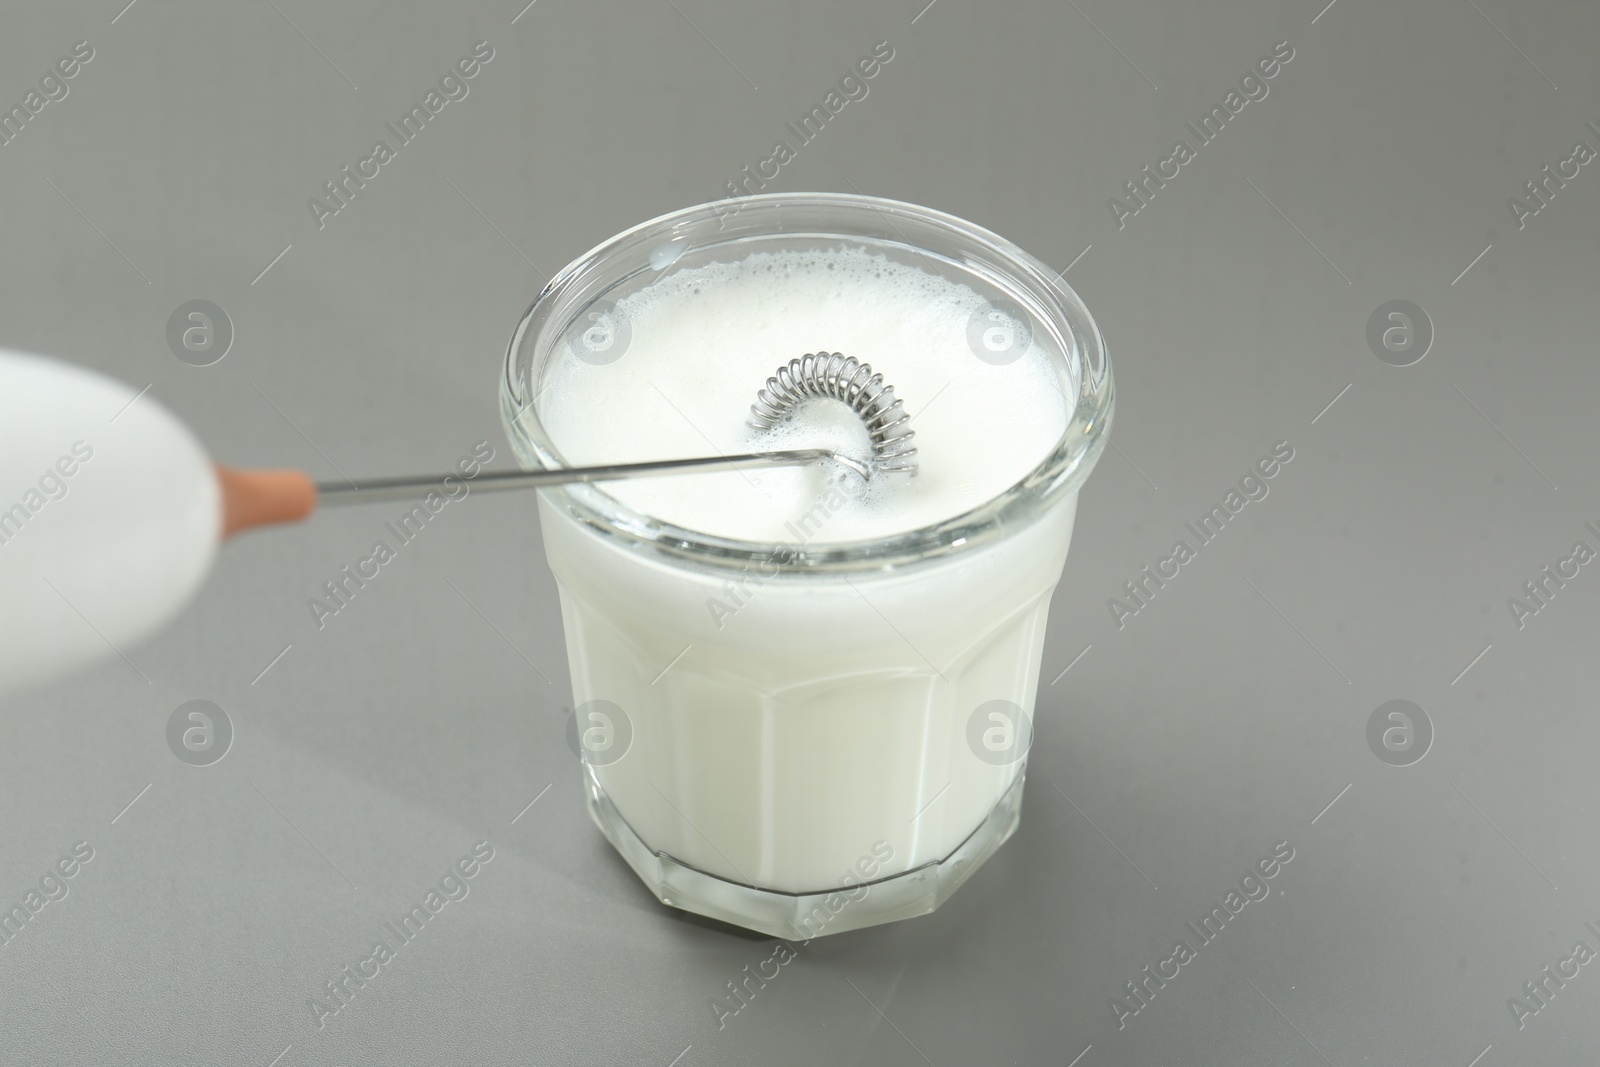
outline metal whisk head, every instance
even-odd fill
[[[771,429],[790,417],[807,400],[823,397],[843,402],[862,420],[871,438],[873,450],[872,466],[875,473],[915,475],[918,467],[909,416],[881,374],[873,372],[870,365],[854,358],[823,350],[792,360],[778,369],[756,396],[748,423],[758,430]]]

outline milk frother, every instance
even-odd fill
[[[186,426],[152,399],[107,376],[44,357],[0,348],[0,694],[60,675],[142,639],[169,620],[199,588],[221,541],[247,528],[304,519],[320,504],[352,504],[409,497],[437,486],[442,476],[385,478],[354,484],[316,484],[297,470],[243,470],[214,463]],[[783,364],[758,393],[747,422],[758,431],[775,429],[810,399],[841,401],[862,420],[872,440],[872,456],[865,461],[829,448],[809,448],[554,469],[481,473],[471,483],[476,493],[694,472],[744,464],[779,467],[832,461],[864,479],[916,474],[916,450],[904,406],[869,364],[824,349]]]

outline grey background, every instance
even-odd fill
[[[96,2],[0,8],[0,101],[10,107],[80,38],[96,57],[0,156],[0,344],[47,352],[116,374],[178,412],[225,462],[303,467],[323,478],[445,469],[486,438],[508,464],[494,392],[509,331],[550,272],[622,227],[721,192],[880,39],[896,57],[771,187],[857,191],[928,204],[994,228],[1067,273],[1108,334],[1120,395],[1113,444],[1083,495],[1076,541],[1054,603],[1022,829],[936,915],[814,942],[720,1032],[708,1001],[772,945],[658,906],[587,821],[561,715],[570,699],[557,606],[530,497],[456,503],[321,632],[304,602],[380,533],[383,511],[345,510],[231,543],[192,611],[129,657],[5,707],[0,897],[10,904],[80,838],[96,856],[0,956],[0,1063],[463,1063],[1404,1064],[1564,1064],[1600,1048],[1600,971],[1588,966],[1519,1032],[1505,1003],[1600,921],[1595,643],[1600,567],[1588,567],[1520,630],[1505,603],[1600,519],[1594,464],[1600,164],[1590,164],[1519,232],[1506,201],[1600,122],[1600,11],[1590,4],[1491,0],[1077,4],[617,2],[486,0],[446,4]],[[460,856],[486,838],[497,854],[456,902],[319,1033],[305,1004]],[[481,39],[496,56],[436,121],[320,232],[304,204]],[[1296,450],[1270,489],[1120,630],[1105,604],[1280,439]],[[1282,39],[1296,57],[1200,156],[1119,231],[1105,204]],[[1107,1004],[1281,840],[1297,851],[1272,886],[1120,1032]],[[1364,341],[1368,315],[1391,298],[1421,304],[1437,329],[1431,353],[1411,368],[1380,363]],[[224,707],[237,732],[227,758],[202,768],[175,759],[164,737],[173,708],[196,698]],[[167,350],[165,320],[191,298],[222,305],[236,333],[225,360],[194,368]],[[1420,704],[1437,734],[1421,763],[1390,767],[1366,746],[1367,717],[1392,698]]]

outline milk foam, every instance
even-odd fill
[[[807,403],[786,425],[762,433],[745,424],[757,391],[782,363],[819,349],[854,356],[884,375],[912,417],[920,468],[916,478],[866,484],[833,465],[659,477],[605,483],[599,488],[635,510],[692,530],[753,541],[795,541],[794,524],[823,498],[831,501],[826,521],[806,525],[811,543],[862,540],[910,530],[965,513],[1004,492],[1043,460],[1065,431],[1071,408],[1058,383],[1048,338],[1034,336],[1022,357],[1001,366],[978,358],[968,338],[969,322],[986,301],[971,287],[855,246],[811,251],[759,252],[737,261],[711,263],[677,271],[619,300],[615,313],[629,331],[627,347],[616,361],[597,366],[567,354],[553,366],[540,402],[540,417],[567,464],[583,465],[806,447],[829,447],[867,458],[870,441],[858,419],[836,401]]]

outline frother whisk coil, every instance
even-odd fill
[[[787,419],[806,401],[820,396],[844,402],[863,422],[872,440],[874,473],[913,475],[917,473],[916,449],[905,408],[881,375],[872,371],[870,365],[855,358],[824,351],[807,354],[780,367],[759,392],[751,410],[749,425],[759,430],[771,429]]]

